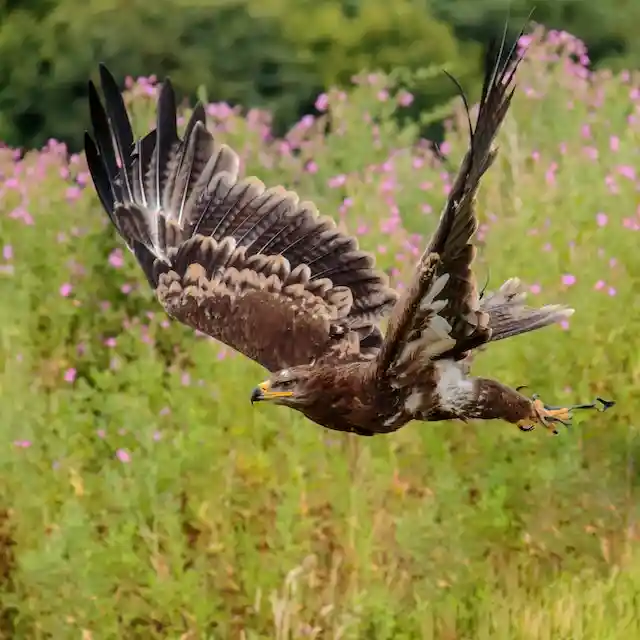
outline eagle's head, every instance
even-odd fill
[[[295,367],[283,369],[271,375],[268,379],[261,383],[251,392],[251,403],[263,401],[267,401],[295,408],[302,408],[314,399],[308,384],[311,376],[311,365],[302,365]]]

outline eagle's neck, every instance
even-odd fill
[[[380,393],[372,374],[372,361],[357,361],[344,364],[323,365],[313,369],[306,383],[306,391],[309,401],[299,408],[309,419],[329,429],[357,433],[361,435],[369,435],[377,430],[375,426],[380,409]]]

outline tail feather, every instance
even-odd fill
[[[497,292],[488,294],[481,300],[481,309],[489,314],[489,326],[491,330],[491,342],[493,342],[539,329],[559,322],[574,314],[574,309],[561,305],[546,305],[540,308],[533,308],[525,305],[526,294],[519,279],[513,278],[504,283]]]
[[[468,375],[477,352],[486,350],[488,344],[543,328],[562,321],[574,313],[574,309],[561,305],[546,305],[540,308],[533,308],[525,305],[526,295],[521,282],[518,278],[510,278],[497,291],[488,293],[481,298],[480,309],[490,316],[488,325],[491,331],[490,341],[468,352],[460,362],[461,369]]]
[[[575,310],[559,305],[547,305],[537,309],[526,307],[500,307],[493,309],[489,312],[490,318],[489,325],[492,331],[490,343],[542,328],[560,322],[573,314]]]

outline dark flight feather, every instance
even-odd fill
[[[105,94],[106,113],[112,138],[122,170],[120,174],[120,187],[122,191],[122,197],[125,202],[133,201],[133,191],[130,176],[134,141],[133,132],[122,96],[116,82],[103,64],[99,68],[102,87]]]

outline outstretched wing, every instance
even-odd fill
[[[408,364],[445,357],[464,358],[467,352],[490,339],[489,316],[480,307],[476,282],[471,266],[475,253],[472,240],[478,225],[475,210],[475,197],[481,178],[491,165],[496,155],[493,143],[509,108],[514,91],[513,82],[520,56],[511,64],[516,44],[509,51],[505,51],[505,34],[502,40],[491,44],[486,53],[484,81],[475,129],[470,125],[470,144],[450,193],[436,230],[420,261],[412,283],[393,310],[385,340],[377,360],[378,373],[401,361]],[[469,111],[463,91],[462,96]]]
[[[228,146],[219,144],[206,128],[206,116],[201,104],[195,107],[182,138],[178,136],[175,94],[168,79],[159,94],[156,129],[136,141],[122,96],[112,75],[101,65],[100,72],[105,101],[104,107],[94,84],[88,86],[93,135],[85,134],[86,157],[98,196],[113,224],[136,257],[162,305],[171,316],[223,342],[271,370],[303,364],[328,354],[360,353],[366,356],[377,352],[382,340],[376,322],[394,305],[397,295],[389,286],[386,275],[374,268],[374,256],[359,250],[355,239],[338,231],[332,218],[319,216],[313,203],[299,201],[298,195],[281,187],[268,188],[257,178],[238,179],[239,156]]]

